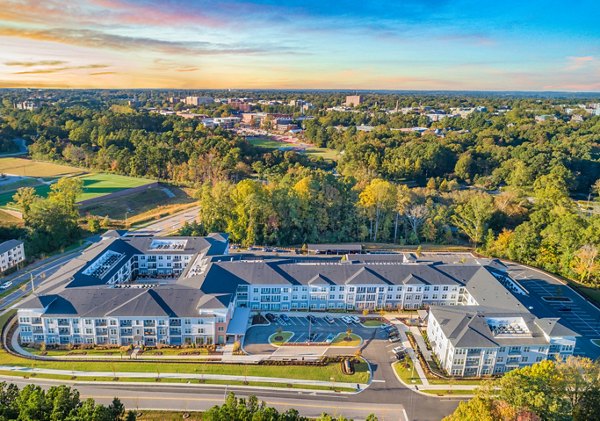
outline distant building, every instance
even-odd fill
[[[250,112],[252,108],[251,104],[242,100],[236,99],[228,99],[227,103],[230,108],[244,112]]]
[[[176,97],[173,96],[168,98],[169,103],[173,104],[177,104],[177,103],[181,102],[181,99],[177,97]]]
[[[215,100],[211,97],[207,97],[189,96],[185,98],[185,104],[187,105],[196,106],[213,104]]]
[[[34,100],[26,100],[16,104],[16,108],[22,110],[26,110],[33,111],[39,109],[41,105],[40,101]]]
[[[539,115],[535,116],[535,121],[539,123],[551,120],[556,120],[556,116],[552,115]]]
[[[24,249],[23,242],[19,240],[9,240],[0,244],[0,272],[3,272],[18,265],[18,263],[25,261],[25,253]]]
[[[346,98],[345,105],[349,107],[355,107],[360,105],[363,101],[363,100],[362,96],[358,95],[353,95],[351,96],[346,96]]]

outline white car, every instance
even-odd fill
[[[345,323],[350,324],[354,323],[353,322],[353,319],[349,316],[343,316],[342,319]]]
[[[403,346],[399,346],[392,349],[395,354],[401,353],[405,353],[406,352],[406,348]]]
[[[351,319],[354,323],[359,324],[360,324],[361,321],[359,317],[354,315],[353,315],[349,317],[351,318]]]
[[[8,281],[4,283],[0,286],[0,289],[8,289],[11,285],[12,287],[12,281]]]

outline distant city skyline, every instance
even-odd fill
[[[93,0],[69,1],[0,0],[0,87],[81,88],[130,88],[219,89],[223,88],[328,89],[575,91],[600,92],[600,2],[585,0],[571,5],[554,1],[507,1],[500,3],[485,3],[470,1],[407,1],[351,0],[340,2],[305,0],[229,0],[223,1]]]

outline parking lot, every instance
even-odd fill
[[[298,345],[318,342],[322,343],[332,339],[341,333],[346,333],[347,329],[352,329],[352,333],[361,337],[363,341],[359,345],[351,347],[344,346],[340,347],[333,345],[316,347],[320,353],[335,354],[351,354],[367,340],[375,338],[380,339],[387,339],[387,334],[377,327],[366,327],[361,324],[345,322],[340,314],[330,315],[334,321],[330,323],[324,319],[326,314],[320,313],[314,313],[315,321],[310,323],[305,315],[289,316],[289,321],[284,321],[280,318],[268,325],[259,325],[250,327],[246,333],[244,343],[244,349],[250,354],[263,353],[273,353],[278,349],[269,343],[269,337],[279,329],[294,334],[287,343]],[[312,336],[309,342],[309,335]]]
[[[580,335],[575,351],[576,354],[584,354],[593,358],[600,356],[600,348],[591,343],[591,339],[600,338],[600,311],[570,288],[552,277],[541,272],[518,265],[509,264],[509,274],[524,287],[529,294],[529,302],[533,307],[532,312],[540,317],[560,317],[565,325]]]

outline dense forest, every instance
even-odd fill
[[[22,94],[9,91],[3,97],[0,122],[0,139],[26,138],[31,157],[133,176],[141,176],[196,188],[201,207],[199,223],[185,227],[183,233],[203,234],[212,231],[228,231],[233,241],[243,244],[300,245],[309,242],[340,242],[355,241],[417,245],[422,243],[475,245],[481,252],[536,265],[591,285],[600,283],[600,215],[590,204],[600,194],[600,116],[585,115],[575,122],[564,109],[586,101],[579,98],[542,98],[445,95],[369,94],[362,105],[348,112],[326,109],[344,102],[341,93],[304,93],[301,97],[314,105],[305,113],[315,118],[303,120],[305,141],[338,151],[339,160],[333,162],[292,151],[269,150],[256,147],[229,130],[205,128],[198,120],[150,113],[147,109],[167,106],[168,93],[148,91],[136,92],[138,106],[125,105],[127,93],[74,91],[68,94],[57,90],[57,99],[34,111],[15,110],[12,105]],[[430,123],[424,114],[389,112],[393,108],[420,106],[448,111],[451,107],[481,106],[483,111]],[[261,99],[278,98],[276,102],[254,106],[257,111],[299,113],[287,101],[300,97],[298,93],[261,92],[248,94]],[[227,104],[215,103],[190,110],[213,116],[226,116],[236,112]],[[400,131],[415,125],[427,128],[424,133]],[[357,131],[359,124],[372,126],[370,131]],[[544,121],[535,120],[540,114],[552,116]]]

